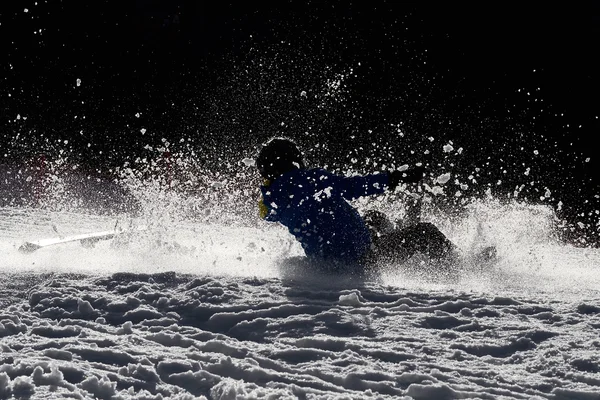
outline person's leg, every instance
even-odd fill
[[[427,222],[421,222],[395,231],[380,237],[374,243],[375,248],[374,251],[378,256],[392,259],[400,261],[406,260],[417,252],[423,253],[433,258],[440,259],[451,254],[457,248],[439,229],[432,224]]]
[[[367,210],[362,217],[366,225],[370,232],[373,239],[386,234],[394,230],[394,226],[385,213],[375,210]]]
[[[397,223],[399,227],[406,227],[416,225],[420,222],[423,197],[417,194],[416,195],[408,197],[405,203],[405,207],[406,211],[403,219]]]
[[[428,222],[422,222],[407,228],[405,234],[414,242],[417,247],[417,251],[425,253],[434,258],[441,258],[446,256],[457,247],[433,224]]]

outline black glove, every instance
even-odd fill
[[[392,171],[388,172],[388,185],[390,190],[394,190],[400,183],[416,183],[420,181],[424,176],[426,171],[424,167],[420,166],[421,167],[416,167],[403,171]]]

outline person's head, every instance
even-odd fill
[[[291,170],[305,167],[302,154],[295,143],[289,139],[281,137],[275,137],[263,145],[256,160],[256,165],[261,176],[266,179],[271,180]]]

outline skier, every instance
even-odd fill
[[[425,171],[421,166],[407,170],[348,177],[337,175],[320,168],[307,168],[301,152],[293,141],[280,137],[275,137],[262,146],[256,160],[256,167],[265,181],[261,188],[262,197],[259,203],[260,215],[264,220],[282,223],[300,243],[307,257],[334,271],[360,270],[366,266],[374,263],[383,256],[402,261],[421,251],[438,260],[455,251],[455,247],[433,224],[418,222],[396,229],[383,213],[371,212],[366,214],[364,219],[348,201],[364,196],[379,194],[387,190],[393,190],[401,183],[417,183],[423,178]]]

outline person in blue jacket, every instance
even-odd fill
[[[317,261],[325,261],[332,269],[344,269],[350,266],[362,266],[374,262],[382,256],[403,260],[420,251],[436,258],[442,258],[454,249],[454,245],[432,224],[419,222],[407,227],[385,230],[380,228],[385,224],[391,224],[382,213],[373,213],[369,215],[370,226],[349,202],[360,197],[379,194],[394,189],[401,183],[416,183],[423,178],[425,170],[421,166],[404,171],[393,171],[362,176],[345,176],[337,175],[320,168],[307,168],[301,152],[293,141],[286,138],[275,137],[263,145],[256,160],[256,166],[265,183],[261,187],[262,198],[259,204],[261,217],[268,221],[282,223],[300,243],[307,257]]]

